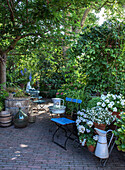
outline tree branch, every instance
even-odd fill
[[[12,22],[13,22],[14,27],[15,25],[14,18],[14,14],[10,4],[9,5],[9,1],[7,0],[7,3],[11,13],[11,17],[10,17]]]
[[[103,5],[97,9],[98,11],[108,3],[110,3],[110,4],[114,2],[114,0],[111,2],[107,0],[108,1],[105,1]]]
[[[87,8],[84,13],[82,18],[81,22],[80,26],[81,25],[82,28],[84,24],[87,16],[91,8],[92,7],[88,8]]]

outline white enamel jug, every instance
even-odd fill
[[[64,106],[64,100],[60,98],[52,98],[52,100],[54,104],[55,107],[59,107],[59,109],[61,105],[61,101],[63,101],[62,105]]]
[[[105,159],[109,157],[109,153],[108,149],[113,138],[114,134],[113,133],[108,144],[107,143],[107,133],[113,131],[111,130],[106,131],[102,130],[101,130],[97,128],[94,128],[98,134],[99,136],[99,137],[96,147],[95,152],[95,156],[96,156],[102,159]]]

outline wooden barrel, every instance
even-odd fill
[[[12,123],[12,116],[9,111],[1,111],[0,114],[0,126],[5,127],[7,127],[11,125]]]
[[[29,108],[30,98],[12,98],[10,99],[11,98],[5,100],[5,109],[6,111],[10,111],[10,112],[13,116],[19,111],[19,107],[18,104],[20,104],[21,108],[21,109],[24,113],[28,114],[29,110]]]

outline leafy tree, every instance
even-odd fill
[[[124,38],[125,36],[124,28],[124,24],[116,20],[111,20],[107,22],[105,22],[102,26],[88,27],[84,28],[83,32],[77,42],[69,51],[69,52],[72,56],[74,59],[73,63],[77,62],[78,66],[79,74],[81,74],[81,78],[83,78],[84,84],[86,84],[87,89],[91,90],[93,94],[93,92],[99,92],[110,91],[114,93],[120,93],[120,92],[124,93],[124,79],[125,81],[124,72],[124,67],[125,63],[123,59],[125,54],[124,42],[125,42]]]
[[[31,37],[31,40],[34,39],[33,41],[37,39],[38,37],[43,41],[50,42],[50,39],[54,38],[58,39],[57,34],[54,33],[57,32],[66,31],[66,28],[74,24],[74,26],[77,26],[81,23],[78,19],[71,20],[76,17],[73,15],[75,15],[74,11],[84,7],[85,8],[89,8],[93,5],[99,6],[99,5],[103,6],[107,4],[108,5],[114,3],[114,1],[110,2],[111,1],[105,1],[105,2],[94,0],[95,1],[89,0],[84,1],[78,0],[59,0],[61,1],[53,0],[20,0],[22,1],[16,0],[1,0],[0,5],[0,60],[0,83],[2,83],[6,82],[6,68],[7,54],[14,49],[15,49],[15,47],[21,39],[28,39],[25,37]],[[84,13],[81,22],[86,20],[84,20],[87,16],[85,11]],[[61,30],[60,26],[62,25],[64,26]],[[124,1],[118,1],[116,2],[121,2],[120,4]],[[69,14],[71,15],[66,15]]]

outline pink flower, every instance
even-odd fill
[[[112,46],[113,45],[109,45],[110,49]]]
[[[77,87],[73,88],[76,89],[77,89]]]
[[[63,95],[63,92],[61,92],[61,95]]]
[[[58,92],[55,94],[58,95],[60,93]]]

